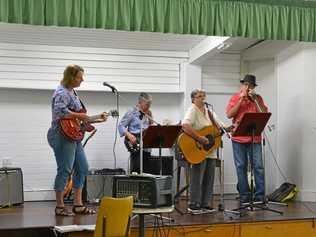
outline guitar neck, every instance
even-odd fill
[[[116,110],[112,110],[108,112],[104,112],[100,114],[96,115],[90,116],[89,117],[88,123],[92,123],[103,118],[103,116],[102,118],[103,113],[106,113],[109,116],[114,117],[118,117],[119,115],[118,111]]]
[[[99,115],[98,113],[98,115],[89,116],[88,122],[90,122],[90,123],[94,121],[102,118],[100,113]]]

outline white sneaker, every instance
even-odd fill
[[[213,213],[217,211],[214,209],[214,208],[206,206],[207,207],[202,207],[203,214],[204,213]]]

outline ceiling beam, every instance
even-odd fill
[[[208,37],[207,37],[189,51],[189,63],[194,64],[201,65],[204,61],[213,56],[225,50],[231,46],[236,39],[231,37],[224,37],[210,36]]]
[[[276,57],[281,51],[285,50],[291,46],[292,45],[296,43],[295,41],[284,41],[268,40],[260,43],[244,51],[242,55],[243,61],[252,61],[257,60],[270,59]]]

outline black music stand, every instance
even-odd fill
[[[254,138],[256,136],[260,136],[270,117],[271,117],[271,113],[265,112],[261,112],[257,113],[254,112],[250,113],[245,113],[242,118],[240,122],[233,135],[234,136],[251,136],[251,140],[250,165],[251,176],[250,191],[250,202],[238,208],[231,211],[225,211],[230,212],[236,214],[241,214],[240,210],[248,210],[252,211],[257,210],[266,210],[278,213],[282,215],[283,212],[276,210],[267,207],[265,201],[261,202],[254,202],[254,180],[253,167],[253,163],[254,143],[255,145]]]
[[[181,130],[181,126],[177,125],[164,125],[166,126],[158,125],[151,125],[144,131],[143,146],[145,148],[157,148],[159,149],[160,171],[160,175],[162,175],[162,162],[161,149],[164,148],[171,148],[173,145]]]
[[[178,125],[167,125],[163,126],[159,124],[157,125],[152,125],[147,128],[144,132],[143,141],[143,148],[157,148],[159,149],[160,171],[160,175],[162,175],[162,162],[161,149],[164,148],[171,148],[173,145],[180,132],[182,127]],[[170,221],[175,221],[171,218],[161,217],[162,218],[168,219]]]

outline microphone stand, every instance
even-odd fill
[[[140,117],[139,115],[140,119],[140,175],[144,174],[143,173],[143,121],[145,113],[141,112],[143,111],[138,111],[140,112]]]
[[[264,170],[265,189],[266,190],[267,183],[266,180],[265,170],[266,164],[266,148],[265,150],[266,144],[266,139],[268,139],[268,138],[266,134],[265,130],[263,131],[262,142],[262,155]],[[286,203],[277,202],[269,201],[266,197],[264,201],[267,204],[274,204],[282,206],[288,206],[288,204]],[[253,98],[254,102],[255,102],[256,106],[260,112],[264,112],[263,111],[261,107],[258,102],[256,94]],[[270,133],[271,131],[272,133],[272,129],[270,125],[268,124],[267,123],[267,127]]]
[[[113,150],[112,153],[113,151],[114,163],[114,169],[118,168],[117,167],[117,161],[115,151],[115,147],[117,140],[117,133],[118,121],[119,117],[117,117],[116,121],[115,130],[115,134]],[[117,89],[114,87],[107,84],[103,84],[103,85],[111,88],[112,92],[116,97],[115,96],[116,100],[116,110],[119,111],[119,97],[120,95]]]
[[[140,113],[140,117],[139,115],[140,121],[140,159],[140,173],[142,176],[143,172],[143,124],[145,116],[150,121],[151,121],[159,126],[162,126],[158,122],[154,120],[151,116],[143,112],[137,108]],[[130,101],[128,100],[119,93],[117,89],[112,86],[110,87],[112,91],[116,96],[117,111],[119,108],[119,98],[123,99],[124,101],[129,103]],[[115,167],[116,165],[116,158],[115,160]],[[160,150],[160,156],[161,154],[161,148]],[[161,162],[162,164],[162,161]]]

